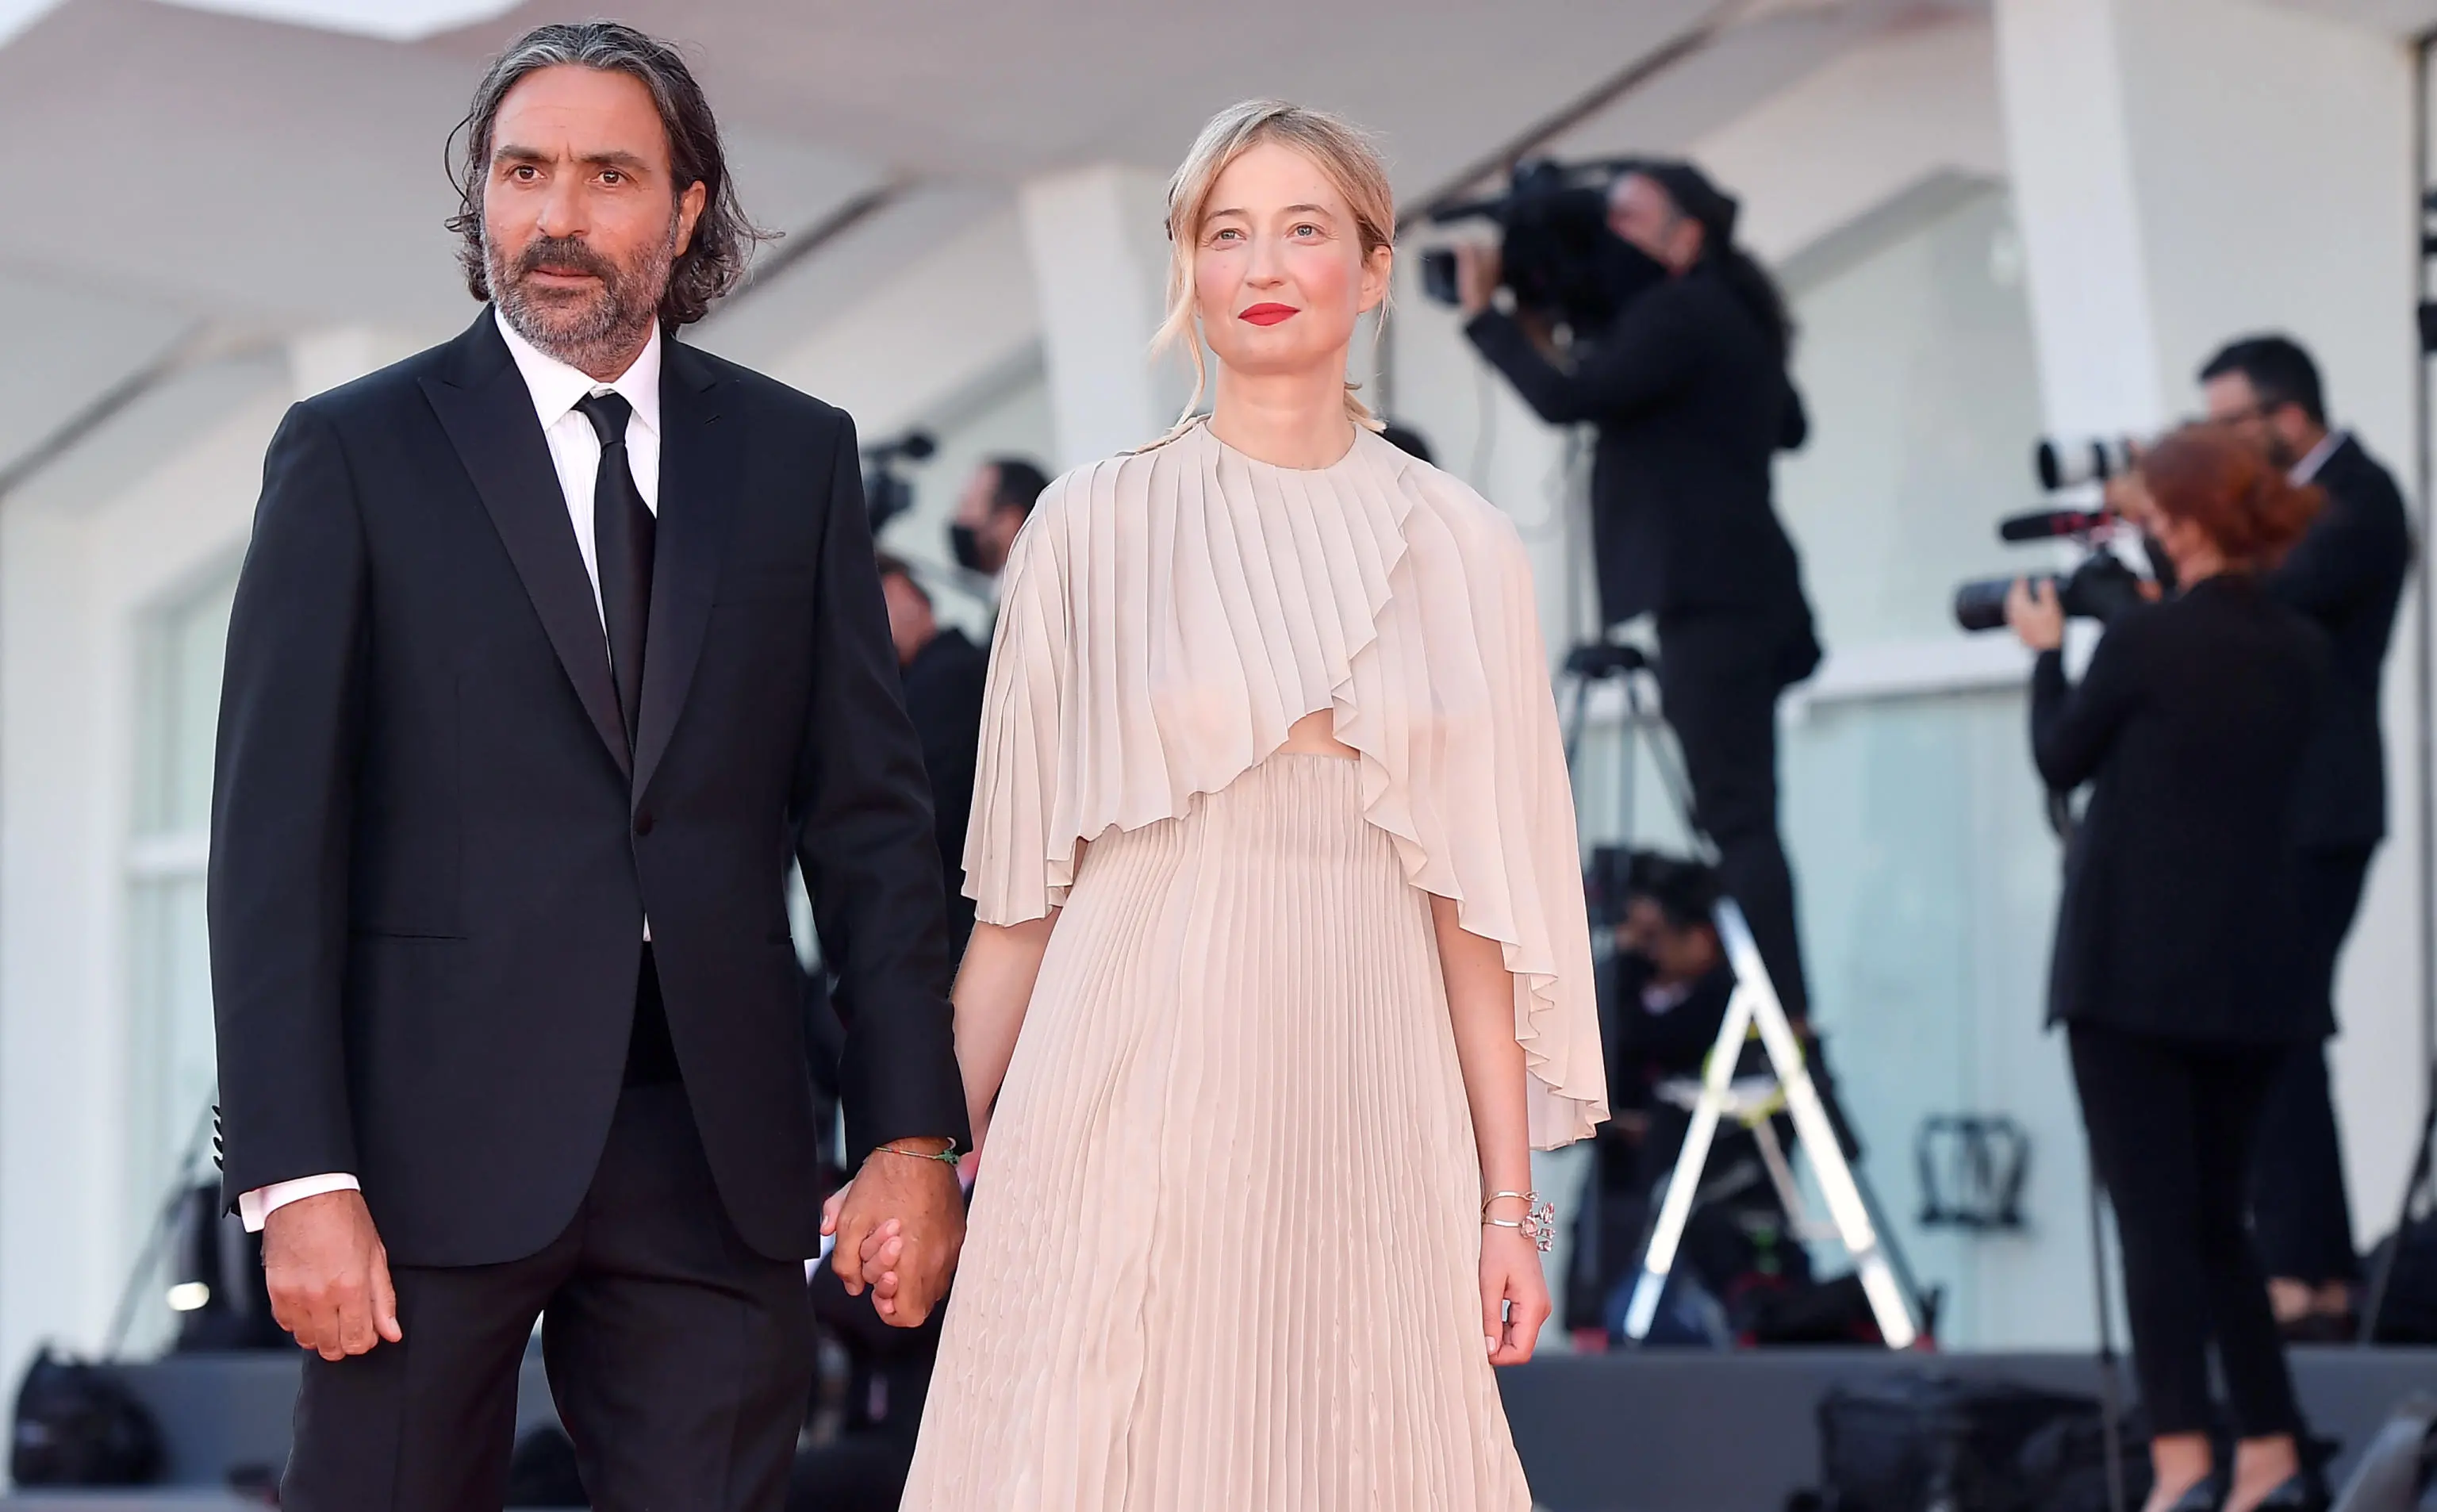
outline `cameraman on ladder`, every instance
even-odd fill
[[[1655,612],[1663,711],[1684,751],[1699,826],[1717,844],[1722,888],[1741,904],[1788,1016],[1801,1033],[1809,1017],[1792,879],[1779,834],[1775,709],[1780,693],[1814,671],[1820,658],[1796,554],[1772,507],[1772,455],[1804,441],[1807,419],[1786,370],[1791,325],[1774,283],[1732,239],[1738,204],[1689,164],[1643,161],[1622,174],[1609,190],[1604,261],[1621,290],[1633,290],[1609,329],[1575,332],[1570,363],[1552,360],[1545,324],[1494,308],[1502,272],[1498,248],[1459,245],[1455,279],[1470,339],[1545,421],[1597,426],[1591,514],[1604,624]]]

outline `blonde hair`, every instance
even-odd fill
[[[1271,142],[1296,149],[1321,167],[1354,211],[1361,257],[1367,262],[1377,249],[1394,245],[1394,200],[1387,173],[1370,135],[1339,116],[1272,99],[1254,99],[1222,110],[1205,125],[1168,185],[1166,228],[1171,243],[1166,315],[1152,343],[1154,352],[1183,342],[1190,352],[1196,384],[1178,423],[1179,430],[1191,423],[1208,384],[1208,375],[1196,319],[1195,258],[1201,220],[1217,181],[1236,159],[1254,146]],[[1384,425],[1358,396],[1359,384],[1347,381],[1345,398],[1348,414],[1358,425],[1377,431]],[[1377,317],[1384,322],[1388,303],[1383,295]]]

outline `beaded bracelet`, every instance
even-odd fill
[[[1518,1231],[1533,1242],[1539,1253],[1548,1254],[1553,1246],[1557,1216],[1554,1208],[1535,1192],[1520,1192],[1502,1190],[1491,1193],[1481,1205],[1481,1220],[1484,1225]],[[1489,1216],[1489,1206],[1501,1199],[1516,1199],[1525,1204],[1525,1215],[1519,1220],[1500,1220]]]
[[[944,1150],[938,1152],[927,1152],[902,1148],[894,1144],[883,1144],[874,1148],[874,1152],[886,1152],[903,1157],[937,1162],[954,1168],[959,1165],[960,1156],[952,1140]]]

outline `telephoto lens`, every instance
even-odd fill
[[[1968,632],[1977,633],[2000,628],[2006,624],[2006,604],[2015,579],[2011,576],[1968,581],[1958,586],[1954,597],[1954,616],[1958,626]],[[2031,574],[2031,582],[2057,585],[2060,581],[2055,574]]]
[[[2047,573],[2026,574],[2034,586],[2043,582],[2052,586],[2066,615],[2106,624],[2145,600],[2139,575],[2113,554],[2101,551],[2088,557],[2067,576]],[[1960,629],[1975,633],[2001,628],[2006,623],[2005,605],[2015,577],[1971,580],[1957,587],[1954,602],[1954,615]]]
[[[2130,437],[2043,438],[2034,449],[2034,470],[2043,487],[2052,492],[2092,482],[2101,482],[2131,471],[2133,444]]]

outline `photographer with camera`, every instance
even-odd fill
[[[2338,958],[2359,905],[2371,858],[2386,832],[2384,750],[2379,711],[2381,676],[2412,550],[2406,509],[2394,479],[2351,434],[2329,427],[2319,371],[2305,348],[2288,337],[2270,335],[2237,339],[2214,355],[2199,373],[2208,416],[2294,480],[2322,489],[2327,507],[2281,566],[2265,579],[2270,594],[2322,624],[2335,650],[2335,685],[2306,758],[2295,835],[2301,848],[2300,907],[2311,970],[2304,989],[2330,1027]],[[2351,1338],[2358,1263],[2323,1041],[2296,1045],[2270,1095],[2253,1184],[2253,1218],[2276,1313],[2290,1337],[2331,1341]]]
[[[1794,887],[1778,831],[1775,707],[1780,693],[1815,670],[1820,657],[1795,553],[1772,505],[1772,456],[1803,441],[1807,421],[1786,370],[1792,326],[1769,276],[1732,240],[1738,204],[1687,163],[1638,162],[1609,187],[1605,236],[1587,257],[1597,262],[1619,307],[1606,328],[1575,329],[1571,363],[1562,366],[1547,353],[1549,311],[1521,308],[1512,316],[1493,307],[1504,270],[1497,248],[1458,246],[1455,289],[1473,342],[1545,421],[1598,428],[1590,508],[1604,624],[1656,613],[1664,712],[1684,750],[1699,825],[1719,847],[1722,887],[1741,904],[1786,1011],[1798,1027],[1807,1019],[1807,993],[1797,942]]]
[[[2079,684],[2068,686],[2061,660],[2064,612],[2049,584],[2017,583],[2007,614],[2020,639],[2037,653],[2030,728],[2037,767],[2055,792],[2092,784],[2087,810],[2069,842],[2052,971],[2051,1020],[2063,1022],[2095,1168],[2114,1201],[2141,1400],[2150,1420],[2155,1484],[2148,1512],[2250,1511],[2323,1505],[2295,1455],[2299,1421],[2278,1331],[2246,1220],[2251,1156],[2271,1083],[2291,1047],[2324,1037],[2328,1011],[2299,990],[2307,969],[2291,816],[2331,674],[2325,633],[2274,595],[2264,577],[2307,528],[2321,500],[2218,426],[2188,426],[2145,453],[2122,493],[2173,567],[2178,595],[2124,609],[2112,620]],[[2209,1345],[2214,1341],[2240,1436],[2229,1486],[2212,1486]]]

